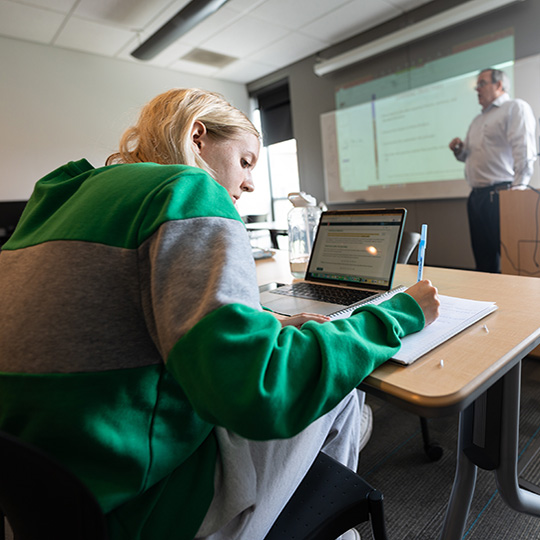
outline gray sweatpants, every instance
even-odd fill
[[[281,440],[261,441],[250,441],[221,428],[217,429],[219,452],[215,478],[215,496],[195,539],[222,540],[262,540],[277,517],[294,492],[318,454],[321,450],[353,470],[357,468],[361,435],[361,415],[365,397],[364,393],[355,390],[348,395],[331,411],[319,419],[293,438]]]

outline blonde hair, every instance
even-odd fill
[[[217,140],[226,140],[233,139],[247,132],[259,137],[259,133],[247,116],[239,110],[231,105],[220,94],[197,89],[172,89],[159,95],[144,106],[136,124],[125,131],[120,140],[118,151],[107,158],[106,164],[125,163],[152,162],[162,164],[181,164],[194,166],[211,171],[203,159],[194,151],[191,136],[192,127],[197,120],[205,125],[208,135]]]

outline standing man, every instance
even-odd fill
[[[473,120],[464,142],[459,138],[454,138],[449,145],[457,160],[465,162],[465,176],[472,190],[469,197],[467,206],[471,239],[477,271],[500,273],[500,240],[499,191],[503,189],[524,189],[531,177],[537,153],[535,134],[536,121],[530,105],[521,99],[509,99],[509,80],[504,71],[488,68],[479,73],[475,89],[483,111]]]

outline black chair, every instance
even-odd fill
[[[6,516],[14,534],[14,540],[41,540],[50,538],[56,540],[108,540],[106,520],[98,503],[92,494],[74,474],[38,449],[0,430],[0,538],[5,539],[4,520]],[[322,540],[333,539],[358,524],[371,518],[375,540],[386,540],[383,510],[382,495],[350,470],[321,452],[310,470],[268,534],[265,540]]]
[[[387,540],[383,506],[383,495],[366,482],[357,474],[332,458],[321,452],[318,456],[292,497],[283,510],[264,540],[333,540],[360,523],[370,520],[374,540]]]
[[[400,248],[400,251],[398,255],[398,263],[403,264],[407,264],[412,254],[416,248],[419,243],[421,237],[420,233],[416,232],[408,232],[404,231],[402,237]]]
[[[10,524],[15,540],[41,540],[45,539],[64,540],[104,540],[108,538],[104,514],[94,496],[78,478],[63,466],[38,449],[5,432],[0,432],[0,525],[0,538],[6,538],[4,523],[4,515]]]
[[[246,223],[256,223],[267,222],[268,220],[268,214],[256,214],[254,215],[248,215],[242,216],[242,220]]]
[[[424,450],[426,454],[431,461],[438,461],[442,456],[443,450],[439,443],[430,439],[428,424],[427,418],[420,417],[420,421]],[[421,236],[419,232],[404,232],[398,257],[398,263],[407,264],[412,254],[416,248],[420,240]]]

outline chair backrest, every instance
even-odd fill
[[[268,214],[260,214],[256,215],[246,215],[242,217],[245,223],[257,223],[264,222],[268,221]]]
[[[400,250],[398,257],[398,263],[402,264],[406,264],[409,260],[413,252],[417,246],[419,242],[421,237],[420,233],[416,232],[408,232],[404,231],[403,233]]]
[[[266,536],[264,540],[327,540],[337,538],[348,530],[365,521],[370,521],[374,540],[387,540],[382,494],[365,481],[356,473],[322,452],[320,452],[310,469]]]
[[[108,540],[105,517],[96,499],[84,484],[71,472],[40,450],[7,433],[0,431],[0,508],[12,528],[15,540],[42,540],[46,538],[57,540]],[[375,540],[386,540],[382,495],[355,473],[323,453],[320,453],[304,479],[266,537],[267,540],[303,539],[322,540],[336,537],[363,521],[370,520]],[[0,521],[3,525],[3,517],[0,512]]]
[[[105,517],[97,501],[89,490],[73,473],[38,449],[9,434],[0,431],[0,509],[6,517],[13,531],[15,540],[42,540],[47,537],[57,540],[104,540],[108,539]]]

